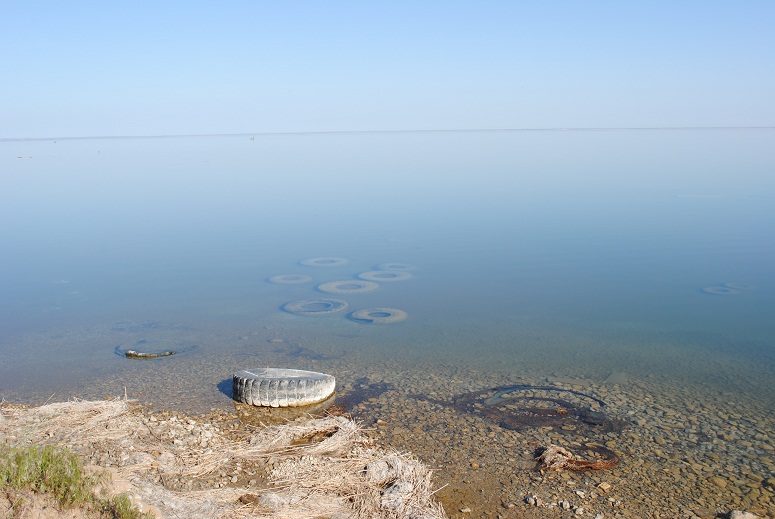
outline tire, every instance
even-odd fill
[[[407,318],[407,313],[401,310],[392,308],[368,308],[354,311],[349,317],[354,321],[363,324],[389,324],[401,321]]]
[[[299,263],[304,266],[321,267],[338,267],[346,265],[348,262],[348,260],[344,258],[332,257],[321,257],[317,258],[312,258],[303,260]]]
[[[284,310],[295,315],[308,316],[319,316],[332,314],[344,310],[348,307],[348,302],[341,300],[340,299],[310,299],[294,301],[283,306]]]
[[[307,283],[312,281],[312,277],[306,275],[294,274],[286,274],[282,275],[276,275],[269,278],[266,280],[272,283],[279,284],[300,284]]]
[[[374,271],[369,271],[358,274],[359,278],[370,281],[379,282],[383,281],[388,282],[401,281],[406,280],[412,277],[410,273],[405,271],[391,270],[378,270]]]
[[[302,370],[275,368],[259,368],[257,369],[240,371],[233,375],[233,396],[234,400],[255,406],[276,407],[297,407],[310,405],[324,401],[335,392],[335,377],[327,374]]]
[[[752,288],[750,285],[735,283],[724,283],[722,286],[730,289],[744,291],[744,290],[748,290]]]
[[[737,289],[721,285],[723,286],[714,286],[703,288],[702,292],[713,295],[734,295],[740,293]]]
[[[335,281],[323,283],[317,287],[321,292],[340,294],[358,294],[371,292],[379,288],[379,285],[375,282],[363,280],[349,280],[345,281]]]
[[[378,270],[384,270],[405,271],[409,271],[417,269],[414,265],[403,263],[384,263],[374,267]]]

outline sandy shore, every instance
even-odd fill
[[[754,362],[735,346],[713,345],[697,351],[690,336],[684,345],[671,336],[659,341],[606,344],[605,336],[571,340],[567,334],[533,340],[527,331],[471,352],[462,347],[475,341],[452,342],[452,337],[429,335],[427,340],[447,343],[443,360],[391,338],[389,346],[369,342],[360,334],[319,338],[316,327],[301,331],[294,325],[270,326],[242,335],[216,328],[207,336],[194,329],[188,333],[202,343],[229,344],[229,348],[201,348],[190,354],[154,362],[125,361],[121,373],[67,381],[67,392],[55,394],[51,401],[77,396],[92,399],[122,394],[124,389],[158,419],[176,416],[178,421],[221,422],[226,429],[240,431],[249,425],[229,398],[230,373],[258,363],[332,373],[337,377],[337,399],[363,428],[362,434],[379,446],[413,454],[434,473],[438,499],[450,517],[526,517],[683,518],[714,518],[731,510],[744,510],[775,518],[775,438],[774,388],[769,364]],[[515,384],[552,387],[580,392],[605,402],[605,414],[626,424],[619,430],[602,430],[572,419],[549,426],[503,427],[499,420],[457,404],[464,394]],[[616,451],[622,462],[606,471],[543,473],[535,471],[536,448],[553,442],[587,456],[581,447],[591,441]],[[44,403],[52,393],[36,386],[7,393],[9,400]],[[168,332],[154,327],[154,334],[180,337],[182,328],[172,326]],[[92,342],[106,338],[88,331],[80,340]],[[217,480],[228,488],[234,473]],[[135,340],[147,333],[144,328],[128,336]],[[553,395],[570,402],[573,392]]]
[[[599,380],[554,376],[539,378],[492,372],[475,372],[452,367],[414,378],[399,370],[382,370],[343,384],[336,398],[363,428],[358,434],[383,451],[409,452],[434,473],[433,491],[449,517],[555,518],[566,517],[629,518],[653,517],[716,518],[735,510],[745,510],[763,517],[773,517],[775,457],[774,419],[763,401],[732,390],[726,392],[697,385],[678,384],[653,376],[640,378],[622,373]],[[605,430],[570,417],[553,425],[516,427],[498,422],[498,417],[459,406],[460,396],[486,389],[515,383],[559,389],[555,395],[570,403],[590,404],[581,394],[605,402],[605,414],[621,422],[621,429]],[[256,416],[243,406],[194,416],[146,405],[133,408],[135,418],[173,431],[171,442],[182,441],[183,447],[207,450],[215,431],[229,442],[243,441],[256,431]],[[204,478],[168,480],[166,486],[193,492],[220,490],[220,495],[239,498],[269,484],[272,472],[283,462],[270,456],[254,467],[232,465],[229,469],[210,471]],[[567,447],[582,457],[591,455],[582,446],[591,442],[604,446],[617,453],[621,460],[612,470],[537,472],[535,457],[538,447],[552,443]],[[116,468],[127,462],[120,453],[93,446],[81,451],[88,463]],[[154,454],[158,464],[161,455],[158,448]]]

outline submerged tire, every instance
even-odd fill
[[[332,314],[344,310],[348,307],[348,302],[337,299],[307,299],[290,302],[283,306],[284,310],[295,315],[310,316],[318,316]]]
[[[347,280],[345,281],[334,281],[323,283],[317,287],[320,291],[329,293],[342,294],[358,294],[371,292],[379,288],[379,285],[375,282],[363,280]]]
[[[275,368],[260,368],[251,370],[244,370],[233,374],[233,396],[234,400],[255,406],[278,407],[296,407],[310,405],[324,401],[335,392],[335,377],[327,374],[302,370]]]
[[[276,284],[300,284],[307,283],[312,281],[312,277],[310,276],[298,274],[284,274],[282,275],[278,275],[272,276],[266,280]]]
[[[348,262],[348,260],[344,258],[334,257],[321,257],[317,258],[312,258],[303,260],[299,263],[306,266],[319,267],[337,267],[346,265]]]
[[[410,264],[404,263],[397,263],[384,263],[376,266],[376,270],[384,270],[405,271],[409,271],[417,269],[415,266]]]
[[[351,314],[350,318],[355,321],[364,324],[388,324],[398,322],[406,319],[407,313],[401,310],[392,308],[368,308],[355,311]]]
[[[725,283],[721,286],[731,289],[744,291],[745,290],[750,290],[752,287],[749,285],[737,283]]]
[[[723,286],[716,286],[706,287],[702,289],[702,292],[713,295],[734,295],[740,293],[737,289],[721,285]]]
[[[375,271],[369,271],[358,274],[358,277],[362,279],[376,282],[383,281],[387,282],[402,281],[410,278],[413,276],[409,272],[396,270],[377,270]]]

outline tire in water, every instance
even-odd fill
[[[233,398],[237,401],[255,406],[276,407],[296,407],[310,405],[324,401],[335,392],[335,377],[327,374],[301,370],[277,368],[259,368],[257,369],[239,371],[233,375]]]

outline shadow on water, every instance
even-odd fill
[[[337,404],[343,407],[345,411],[349,411],[355,406],[368,400],[379,396],[393,388],[392,384],[384,383],[370,383],[368,379],[364,377],[353,382],[352,387],[347,388],[342,390],[341,394],[337,398]]]
[[[217,389],[223,394],[233,400],[233,378],[229,378],[223,380],[217,384]]]

